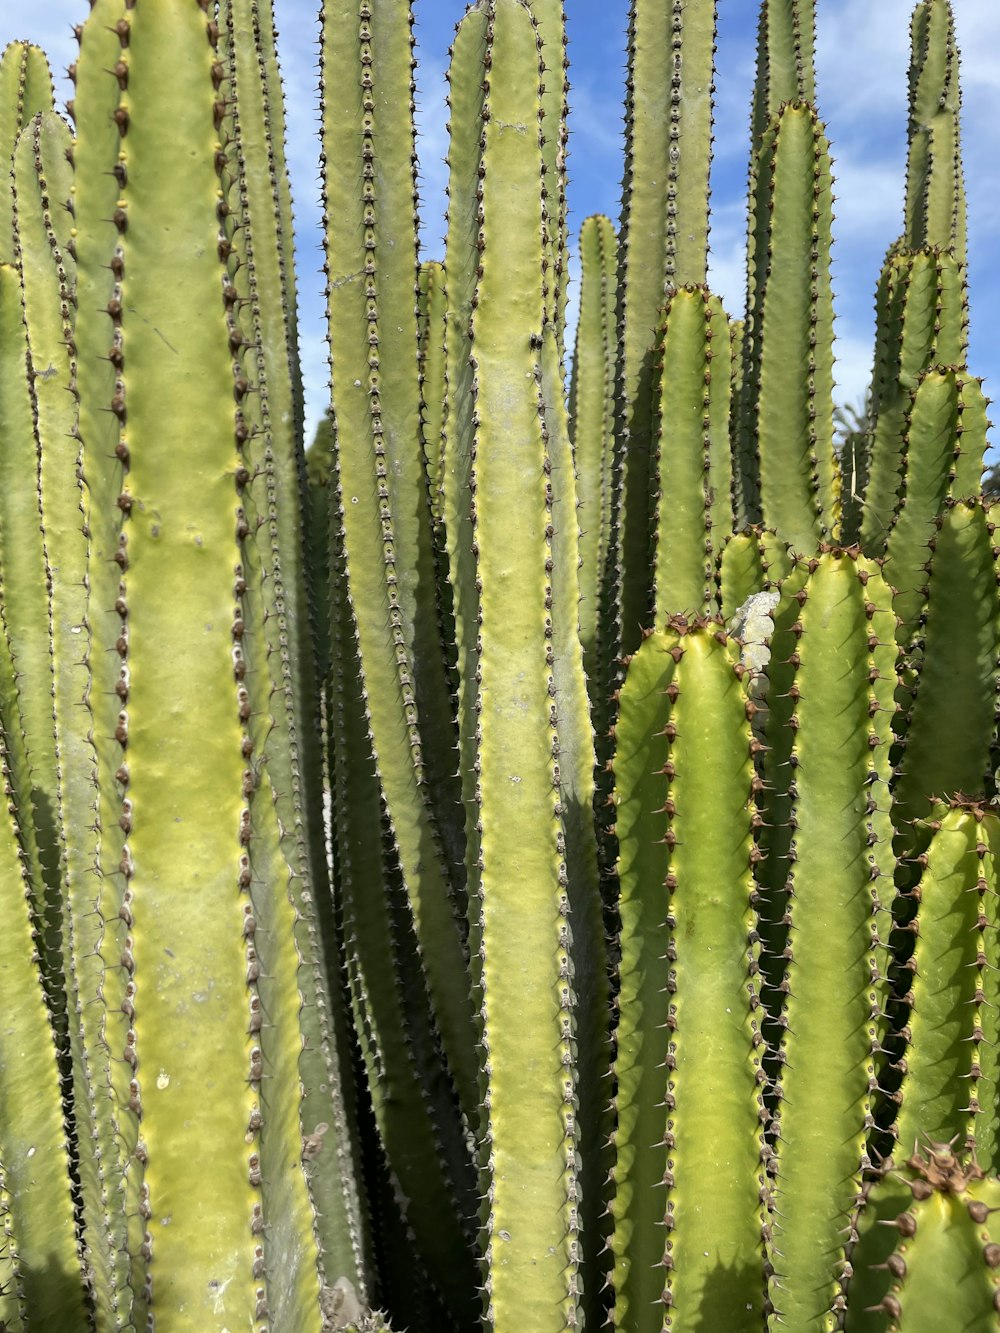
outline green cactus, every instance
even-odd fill
[[[920,1145],[906,1163],[868,1189],[860,1216],[859,1237],[853,1248],[847,1333],[922,1333],[922,1329],[960,1328],[983,1333],[995,1329],[1000,1311],[999,1252],[992,1216],[1000,1206],[1000,1181],[985,1177],[979,1165],[953,1150],[950,1144],[931,1141]]]
[[[0,447],[0,757],[7,805],[0,840],[0,1328],[12,1331],[333,1333],[618,1330],[845,1331],[997,1326],[1000,1124],[995,928],[1000,640],[995,513],[980,492],[988,399],[969,367],[957,52],[949,4],[920,0],[912,19],[909,147],[903,225],[879,278],[872,395],[850,454],[833,454],[830,159],[816,104],[814,4],[763,0],[752,106],[747,310],[733,319],[706,287],[715,0],[631,5],[622,224],[590,217],[579,235],[584,285],[567,395],[566,24],[560,0],[476,0],[458,25],[451,55],[448,236],[441,262],[418,250],[411,8],[401,0],[326,1],[320,16],[331,408],[306,456],[283,99],[270,0],[95,0],[80,28],[71,129],[55,112],[45,57],[21,41],[0,65]]]

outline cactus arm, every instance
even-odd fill
[[[868,555],[883,555],[909,464],[909,443],[906,430],[913,395],[925,373],[935,365],[956,366],[964,361],[967,330],[967,301],[963,271],[952,256],[934,251],[890,253],[883,268],[876,299],[877,327],[872,409],[873,425],[870,454],[860,486],[855,484],[865,501],[860,520],[861,541]]]
[[[975,1149],[980,1090],[985,1092],[986,1134],[994,1117],[988,1087],[980,1088],[982,1042],[994,1025],[986,1005],[986,989],[993,989],[988,976],[988,952],[984,953],[987,899],[983,895],[993,868],[983,864],[988,846],[982,820],[987,817],[995,828],[996,816],[985,816],[979,807],[956,805],[936,818],[920,880],[907,1019],[908,1038],[901,1108],[895,1125],[901,1154],[910,1153],[925,1139],[956,1143],[961,1151]],[[976,1155],[982,1166],[989,1169],[990,1157]]]
[[[562,360],[568,285],[567,171],[566,166],[568,138],[567,122],[568,68],[564,0],[532,0],[531,8],[539,34],[544,75],[541,94],[542,108],[543,161],[545,173],[547,248],[547,314],[554,326]]]
[[[580,604],[578,511],[573,460],[555,329],[551,324],[544,329],[541,359],[541,384],[553,500],[552,575],[553,671],[559,726],[559,773],[564,830],[569,911],[573,923],[571,946],[575,984],[575,1013],[582,1265],[588,1279],[584,1289],[584,1321],[593,1322],[599,1319],[607,1261],[607,1215],[605,1190],[610,1162],[608,1142],[611,1129],[606,1077],[610,1062],[608,954],[604,933],[598,851],[593,813],[595,802],[595,747],[584,668],[578,609]]]
[[[110,72],[121,58],[126,30],[123,0],[99,0],[77,34],[81,52],[74,68],[74,179],[69,203],[73,226],[66,252],[76,265],[76,317],[71,388],[77,410],[72,439],[79,458],[81,532],[86,534],[88,565],[85,603],[68,596],[65,609],[68,632],[80,626],[80,651],[69,658],[85,682],[69,673],[57,673],[56,725],[67,742],[66,780],[62,795],[68,826],[80,832],[66,843],[65,876],[72,985],[79,1022],[72,1034],[75,1112],[87,1131],[81,1134],[81,1188],[89,1227],[85,1239],[99,1323],[110,1329],[125,1329],[133,1315],[132,1253],[141,1245],[143,1225],[138,1215],[141,1162],[124,1172],[136,1131],[128,1107],[130,1068],[119,1058],[127,1025],[121,1012],[127,973],[104,965],[104,950],[112,961],[121,953],[123,884],[117,872],[124,844],[122,790],[113,776],[122,766],[122,748],[115,735],[121,703],[115,691],[122,658],[106,649],[120,631],[112,609],[118,596],[125,551],[120,544],[122,512],[114,502],[121,489],[121,468],[114,454],[119,438],[118,420],[107,408],[115,392],[115,371],[109,351],[117,346],[116,325],[109,313],[117,282],[112,266],[116,240],[113,216],[118,196],[115,168],[120,141],[114,116],[121,90]]]
[[[615,510],[611,523],[617,546],[619,632],[622,651],[633,651],[650,616],[648,554],[652,517],[651,473],[653,441],[652,357],[659,312],[667,289],[690,282],[704,283],[707,259],[708,174],[711,152],[713,67],[716,8],[714,0],[665,5],[633,0],[629,21],[626,117],[626,155],[619,248],[618,313],[619,335],[616,420]],[[669,97],[653,91],[667,88]]]
[[[0,262],[9,262],[14,256],[13,219],[13,203],[8,182],[8,178],[17,140],[33,116],[40,112],[53,110],[54,93],[51,72],[44,51],[29,42],[15,41],[7,46],[0,57]]]
[[[447,311],[447,293],[444,265],[436,260],[421,264],[419,274],[419,322],[421,393],[423,408],[423,423],[422,438],[437,542],[442,535],[443,470],[444,466],[443,435],[446,392],[445,357],[445,330]]]
[[[958,74],[958,52],[955,40],[953,15],[949,0],[920,0],[914,11],[911,24],[910,100],[908,135],[909,143],[904,221],[904,242],[911,247],[932,246],[947,250],[960,263],[964,263],[966,246],[966,210],[959,127],[961,97]]]
[[[580,309],[570,387],[569,408],[577,486],[580,532],[580,630],[596,734],[603,736],[608,724],[605,683],[611,679],[614,666],[608,659],[604,621],[608,608],[602,608],[607,586],[610,545],[609,512],[614,423],[615,287],[616,236],[610,219],[596,215],[583,220],[579,242],[581,269]]]
[[[751,117],[751,154],[757,153],[769,125],[783,103],[790,101],[816,102],[815,67],[815,0],[763,0],[760,11],[758,33],[757,65]]]
[[[832,347],[833,313],[830,271],[832,204],[829,150],[821,124],[808,104],[790,103],[781,110],[763,138],[757,170],[757,238],[754,248],[757,270],[751,296],[747,338],[749,356],[742,393],[749,412],[753,448],[759,459],[761,510],[764,522],[799,551],[810,551],[819,539],[831,532],[836,516],[832,438]]]
[[[333,416],[342,491],[347,573],[358,631],[376,759],[448,1061],[468,1114],[476,1102],[476,1075],[466,969],[440,840],[432,818],[418,727],[419,694],[437,672],[442,695],[446,687],[444,654],[437,642],[437,617],[427,604],[417,616],[418,595],[433,598],[434,576],[425,477],[419,439],[416,321],[411,300],[399,318],[379,318],[381,293],[416,288],[411,113],[399,116],[411,104],[410,23],[399,23],[398,6],[379,0],[362,19],[340,7],[324,9],[322,36],[326,231]],[[355,154],[344,155],[343,143],[356,144]],[[363,107],[353,92],[362,80]],[[432,631],[432,645],[421,638]]]
[[[731,467],[729,445],[729,374],[712,375],[713,356],[724,356],[728,372],[728,321],[719,301],[703,288],[688,287],[673,291],[668,298],[657,367],[657,491],[653,588],[655,622],[662,623],[670,614],[682,612],[704,613],[715,610],[715,553],[723,535],[731,529]]]
[[[482,1155],[488,1328],[569,1329],[578,1315],[579,1258],[573,1046],[574,1004],[559,766],[558,699],[554,665],[554,529],[553,488],[546,475],[545,403],[541,387],[543,247],[537,39],[531,13],[516,0],[498,0],[489,12],[487,101],[484,110],[480,276],[473,308],[475,428],[470,475],[477,571],[481,584],[476,688],[479,863],[469,894],[481,955],[480,1016],[486,1076]]]
[[[700,620],[689,633],[685,620],[677,618],[646,640],[626,672],[616,729],[615,794],[621,877],[622,961],[616,1075],[618,1085],[613,1243],[616,1326],[648,1330],[748,1326],[748,1309],[762,1320],[764,1299],[762,1079],[750,913],[753,772],[746,700],[724,637]],[[726,1271],[725,1291],[717,1279]]]
[[[454,628],[459,770],[465,830],[465,874],[467,883],[474,881],[479,855],[479,833],[475,797],[476,735],[473,701],[478,654],[477,623],[478,605],[469,484],[474,413],[471,320],[479,259],[478,189],[484,93],[482,74],[486,52],[488,17],[486,8],[470,8],[456,28],[448,77],[449,136],[448,161],[449,174],[445,276],[448,300],[445,331],[446,400],[444,421],[442,499]],[[473,993],[479,984],[480,959],[477,914],[467,911],[471,984]]]
[[[982,793],[987,768],[994,704],[996,662],[1000,659],[1000,618],[995,580],[990,571],[993,559],[985,512],[981,503],[957,503],[940,517],[929,566],[926,621],[912,697],[901,696],[908,711],[898,726],[905,741],[895,786],[896,823],[901,847],[911,843],[910,822],[927,816],[933,800],[963,792],[971,797]]]
[[[876,1055],[883,1042],[887,960],[878,925],[892,877],[888,758],[896,653],[889,591],[874,565],[835,551],[809,563],[809,577],[784,589],[775,616],[772,662],[794,656],[794,688],[786,690],[773,679],[768,741],[786,724],[793,734],[788,764],[772,750],[765,780],[786,783],[791,836],[784,849],[770,848],[772,878],[788,877],[786,891],[765,901],[771,919],[785,907],[788,921],[778,1094],[774,1130],[776,1272],[770,1288],[775,1310],[790,1326],[831,1330],[845,1227],[867,1156]],[[769,823],[780,818],[772,804]]]
[[[980,383],[961,372],[944,366],[923,373],[912,401],[904,437],[904,464],[896,512],[890,528],[883,573],[895,590],[894,609],[901,622],[898,632],[899,642],[904,648],[917,631],[919,617],[925,606],[927,544],[933,539],[936,520],[949,495],[963,500],[977,491],[987,436],[986,402]]]
[[[997,1278],[997,1235],[994,1218],[1000,1204],[1000,1183],[994,1178],[984,1179],[980,1166],[962,1160],[948,1143],[930,1142],[900,1167],[877,1180],[869,1189],[860,1218],[859,1238],[854,1248],[846,1333],[930,1333],[939,1328],[961,1328],[972,1333],[994,1333],[1000,1324],[1000,1285]]]

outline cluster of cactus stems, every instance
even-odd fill
[[[0,1327],[8,1333],[323,1333],[378,1330],[870,1333],[1000,1329],[1000,821],[997,808],[1000,554],[981,487],[988,400],[966,365],[967,308],[957,49],[947,0],[919,0],[913,16],[905,222],[879,276],[870,417],[839,453],[834,438],[831,157],[816,101],[812,2],[762,0],[751,127],[746,311],[735,320],[707,285],[716,0],[632,0],[621,226],[595,216],[582,225],[580,314],[571,359],[567,345],[567,60],[562,0],[476,0],[458,24],[450,57],[447,249],[433,262],[419,251],[412,14],[405,0],[324,0],[319,35],[331,411],[306,457],[281,83],[270,0],[89,0],[65,121],[41,50],[14,42],[0,63],[0,762]]]

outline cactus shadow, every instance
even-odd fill
[[[694,1319],[687,1327],[694,1333],[758,1333],[762,1323],[761,1307],[764,1293],[765,1281],[760,1255],[728,1264],[719,1262],[708,1272]],[[748,1301],[748,1293],[754,1298]]]
[[[78,1333],[92,1326],[93,1302],[87,1271],[83,1269],[70,1271],[54,1258],[49,1258],[45,1263],[32,1265],[21,1262],[17,1278],[0,1287],[0,1333],[9,1328],[20,1327],[18,1320],[22,1310],[26,1312],[32,1327],[60,1330],[73,1330]],[[87,1321],[82,1327],[78,1321],[81,1308],[86,1311]],[[18,1292],[24,1304],[19,1308]]]

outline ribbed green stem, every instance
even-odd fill
[[[281,1135],[270,1135],[266,1095],[261,1148],[263,1175],[286,1186],[285,1200],[276,1202],[290,1255],[309,1254],[310,1244],[296,1239],[313,1226],[322,1251],[322,1275],[329,1285],[344,1278],[365,1297],[366,1257],[354,1165],[356,1150],[346,1107],[353,1103],[348,1035],[339,984],[339,960],[331,912],[319,795],[322,785],[318,684],[304,561],[304,460],[299,427],[301,396],[294,320],[295,286],[291,249],[291,210],[284,160],[282,99],[269,6],[232,0],[222,10],[220,89],[227,97],[227,232],[232,248],[229,264],[234,327],[241,334],[233,373],[244,464],[236,485],[251,539],[245,545],[246,620],[260,628],[248,637],[236,672],[258,689],[269,681],[268,703],[254,711],[248,726],[263,778],[253,781],[249,811],[255,835],[250,859],[255,877],[284,887],[278,902],[294,903],[294,928],[270,899],[263,903],[260,1000],[271,1021],[261,1034],[266,1090],[300,1080],[304,1093],[298,1134],[284,1121]],[[296,1264],[273,1289],[276,1319],[293,1322],[317,1302],[308,1264]],[[306,1158],[315,1215],[305,1194],[303,1175],[287,1158],[289,1146],[316,1133],[317,1125],[327,1125],[320,1146]]]
[[[965,499],[978,493],[987,439],[987,403],[980,382],[953,368],[941,366],[923,373],[912,400],[903,437],[903,465],[896,511],[889,532],[883,573],[895,591],[894,610],[901,622],[897,637],[904,648],[913,636],[926,605],[927,553],[936,529],[936,522],[948,498]]]
[[[482,75],[486,53],[488,14],[486,7],[469,9],[458,25],[452,49],[449,82],[448,216],[445,274],[448,301],[445,332],[446,388],[444,431],[443,512],[452,600],[458,729],[458,765],[464,820],[465,842],[464,872],[468,883],[474,879],[480,853],[476,805],[476,719],[473,705],[478,657],[478,600],[473,539],[470,476],[474,415],[471,321],[479,261],[478,195],[484,91]],[[481,964],[476,914],[468,911],[469,971],[473,993],[479,984]],[[475,1127],[479,1115],[478,1107],[469,1118]]]
[[[756,78],[751,118],[751,156],[759,152],[765,132],[783,104],[790,101],[814,102],[816,98],[815,69],[815,0],[763,0],[759,16]]]
[[[934,812],[933,835],[921,861],[923,868],[914,896],[919,904],[911,928],[916,937],[911,961],[912,982],[907,1000],[905,1069],[901,1108],[895,1125],[900,1157],[927,1139],[957,1143],[959,1150],[974,1151],[983,1170],[997,1171],[996,1045],[998,1040],[996,963],[997,883],[996,851],[1000,848],[1000,826],[997,816],[972,803],[955,803],[950,809]]]
[[[882,914],[889,906],[893,869],[889,815],[889,748],[896,652],[890,594],[875,565],[837,550],[815,559],[787,580],[774,616],[765,781],[772,794],[764,818],[772,828],[761,908],[767,919],[766,948],[783,950],[784,960],[769,958],[767,972],[780,1040],[773,1135],[775,1275],[769,1287],[776,1318],[797,1329],[832,1330],[847,1221],[868,1156],[877,1053],[882,1046],[888,990]]]
[[[478,663],[473,703],[476,716],[476,807],[481,833],[470,899],[482,967],[478,991],[485,1090],[481,1151],[487,1328],[568,1330],[578,1318],[580,1291],[579,1188],[572,957],[566,838],[569,826],[560,774],[561,701],[556,662],[556,524],[576,520],[553,509],[557,478],[550,479],[543,376],[543,223],[537,37],[530,11],[517,0],[499,0],[489,8],[481,181],[480,274],[473,303],[474,433],[470,467],[476,571],[480,582]]]
[[[763,1101],[758,987],[752,916],[752,798],[754,780],[747,703],[731,645],[708,622],[675,620],[646,640],[627,670],[616,731],[615,788],[621,893],[621,983],[615,1076],[617,1084],[613,1216],[615,1327],[649,1331],[747,1327],[762,1320],[765,1282]]]
[[[531,7],[541,43],[541,57],[544,67],[542,98],[542,124],[546,227],[548,238],[546,263],[547,315],[554,326],[561,361],[562,356],[568,286],[567,181],[568,110],[567,99],[569,89],[564,0],[532,0]]]
[[[907,421],[913,396],[924,374],[935,365],[956,366],[964,363],[968,313],[964,271],[952,256],[935,250],[901,251],[893,249],[885,261],[876,296],[877,321],[870,454],[856,470],[854,492],[860,499],[860,540],[868,555],[883,555],[893,520],[897,514],[908,461]]]
[[[612,577],[608,562],[613,559],[610,518],[614,428],[614,382],[617,335],[615,324],[616,239],[613,225],[607,217],[591,216],[581,226],[579,245],[582,271],[579,316],[570,389],[569,408],[577,486],[580,532],[580,630],[594,722],[599,741],[606,734],[608,683],[616,666],[609,657],[608,630],[612,610],[606,605]]]
[[[910,247],[935,246],[947,250],[960,263],[964,263],[966,246],[966,207],[959,128],[961,98],[958,55],[951,4],[946,0],[920,0],[914,11],[911,26],[910,94],[908,135],[909,141],[903,243]]]
[[[418,717],[438,736],[450,725],[444,652],[439,642],[430,513],[421,444],[415,300],[416,273],[410,11],[389,0],[374,0],[362,13],[329,4],[323,12],[323,135],[329,330],[333,373],[333,418],[342,497],[344,538],[351,609],[356,621],[376,761],[424,963],[435,1016],[463,1107],[470,1115],[476,1099],[476,1074],[468,983],[449,873],[433,817]],[[402,290],[411,296],[387,319],[385,302]]]
[[[754,225],[744,373],[737,453],[741,472],[759,475],[759,512],[764,522],[801,553],[809,551],[833,530],[839,504],[834,480],[833,439],[833,312],[830,272],[832,201],[829,149],[821,123],[809,103],[793,102],[784,105],[764,133],[751,184]],[[752,496],[747,496],[744,507],[756,519]]]
[[[668,299],[655,368],[656,424],[656,515],[653,578],[654,621],[660,625],[673,613],[710,613],[717,610],[715,566],[722,542],[732,529],[730,428],[729,323],[720,300],[703,288],[688,286],[673,292]],[[713,375],[713,360],[719,357],[725,370]]]
[[[129,35],[123,0],[98,0],[79,33],[80,55],[74,68],[76,133],[71,208],[74,226],[68,250],[77,270],[77,307],[72,371],[77,413],[73,442],[81,453],[81,503],[88,558],[86,602],[67,596],[64,613],[69,634],[79,626],[80,652],[87,683],[57,665],[56,722],[68,744],[63,798],[66,827],[75,829],[65,848],[65,874],[72,966],[68,966],[79,1025],[71,1034],[74,1066],[74,1111],[80,1129],[80,1171],[87,1226],[85,1241],[100,1329],[125,1329],[133,1318],[132,1257],[142,1243],[143,1221],[138,1215],[142,1163],[130,1158],[138,1136],[134,1112],[129,1108],[131,1068],[120,1058],[129,1024],[120,1006],[126,1001],[127,972],[103,963],[121,957],[127,927],[122,917],[124,882],[118,870],[123,852],[123,787],[114,774],[128,775],[117,734],[122,703],[115,690],[124,659],[113,648],[119,640],[127,652],[128,630],[114,611],[128,552],[121,539],[123,511],[114,503],[122,488],[122,467],[115,454],[120,424],[111,410],[121,349],[121,270],[114,219],[119,195],[119,129],[114,118],[121,91],[112,71],[121,58]]]
[[[626,146],[619,250],[615,492],[611,526],[615,541],[619,651],[633,652],[650,617],[649,547],[652,519],[652,456],[654,445],[653,352],[662,301],[673,286],[705,282],[708,238],[708,177],[711,158],[713,73],[716,0],[672,1],[668,4],[633,0],[630,11],[626,92]]]
[[[908,683],[911,693],[900,691],[905,712],[898,723],[903,747],[894,789],[896,825],[902,847],[913,842],[908,822],[926,817],[934,800],[961,793],[975,797],[983,794],[989,756],[997,664],[1000,659],[1000,612],[990,536],[983,505],[959,503],[949,508],[939,520],[929,563],[926,618],[922,637],[913,643]]]
[[[54,89],[48,61],[40,47],[24,41],[14,41],[7,46],[0,57],[0,262],[7,263],[14,257],[13,216],[13,202],[10,189],[9,174],[17,140],[23,130],[37,113],[53,110]]]

